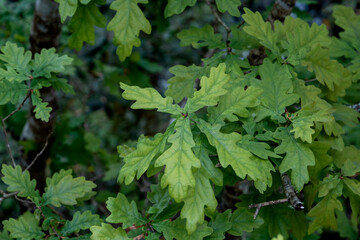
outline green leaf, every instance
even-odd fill
[[[147,193],[147,197],[154,205],[151,206],[147,212],[149,214],[155,214],[154,219],[166,208],[169,206],[169,202],[171,199],[167,190],[168,189],[162,189],[160,185],[161,184],[153,184],[150,186],[151,190],[152,191]]]
[[[341,38],[342,39],[350,43],[353,47],[359,51],[360,51],[360,44],[358,40],[360,37],[360,16],[356,15],[353,8],[339,5],[333,7],[333,16],[335,17],[335,21],[336,25],[337,25],[344,29],[345,31],[339,34]]]
[[[147,222],[145,218],[139,213],[135,202],[133,200],[130,205],[126,197],[126,196],[121,193],[118,193],[117,197],[115,198],[110,197],[106,202],[108,210],[112,213],[105,220],[111,223],[123,223],[122,228],[127,228],[133,225],[134,223],[137,227],[138,226],[145,224]]]
[[[8,185],[7,190],[7,191],[12,192],[18,192],[18,196],[22,197],[26,197],[35,198],[40,197],[39,192],[38,190],[35,190],[36,186],[36,180],[32,180],[30,179],[30,175],[28,171],[26,171],[23,173],[21,168],[18,164],[14,169],[13,167],[9,165],[4,164],[2,165],[2,169],[1,171],[4,176],[1,178],[4,183]]]
[[[173,99],[169,97],[163,98],[155,89],[151,88],[142,88],[135,86],[130,86],[120,82],[120,86],[124,91],[122,97],[128,100],[137,100],[131,107],[133,109],[152,109],[157,108],[161,112],[166,112],[171,114],[178,115],[182,112],[180,106],[173,104]]]
[[[107,29],[114,32],[114,44],[118,46],[117,53],[122,60],[131,54],[133,46],[140,46],[140,41],[138,37],[141,30],[149,35],[151,31],[151,26],[149,22],[145,17],[143,13],[137,4],[140,3],[147,3],[147,0],[116,0],[110,4],[110,9],[117,11],[115,15],[112,20],[108,23]]]
[[[358,172],[360,172],[360,150],[358,149],[354,146],[346,146],[341,152],[337,151],[336,151],[332,154],[336,167],[341,168],[341,171],[344,176],[353,176]]]
[[[211,49],[215,48],[219,48],[221,49],[225,47],[225,45],[222,40],[222,35],[220,34],[214,34],[214,30],[213,27],[208,24],[201,28],[193,27],[191,27],[188,29],[183,30],[177,34],[178,39],[179,37],[180,42],[180,46],[183,46],[181,47],[192,45],[192,47],[196,48],[207,47]]]
[[[240,13],[239,9],[238,9],[241,4],[241,1],[239,0],[216,0],[216,4],[218,9],[221,13],[225,13],[223,12],[228,11],[230,15],[237,17],[240,17]]]
[[[189,234],[192,234],[196,229],[197,224],[202,224],[204,220],[204,207],[207,206],[207,210],[213,212],[216,210],[217,204],[213,190],[209,180],[202,169],[198,169],[194,174],[195,180],[195,187],[189,192],[188,196],[184,200],[184,205],[181,211],[181,218],[186,218],[186,228]]]
[[[208,109],[209,117],[209,121],[213,124],[220,123],[221,125],[226,118],[230,121],[237,121],[239,117],[249,117],[249,112],[246,108],[255,107],[260,104],[258,98],[263,92],[264,90],[251,86],[246,89],[246,90],[242,87],[238,87],[229,89],[227,94],[220,97],[219,104],[215,107],[211,107]]]
[[[48,49],[42,49],[40,54],[36,53],[34,57],[33,68],[33,78],[42,77],[50,78],[51,77],[51,73],[59,73],[65,70],[64,66],[70,65],[72,63],[73,59],[65,55],[59,57],[59,55],[55,53],[55,48],[52,48]]]
[[[28,88],[25,84],[17,82],[11,82],[6,80],[2,80],[1,82],[0,80],[0,103],[1,105],[5,104],[9,102],[16,104],[19,100],[19,98],[23,98],[26,94],[28,90]]]
[[[50,117],[50,113],[52,110],[52,108],[48,106],[48,102],[42,102],[42,99],[35,94],[32,94],[31,97],[32,103],[35,107],[34,111],[35,113],[35,118],[40,119],[43,121],[48,122]]]
[[[232,223],[230,220],[231,214],[231,210],[229,209],[222,213],[220,213],[216,212],[215,218],[209,223],[209,228],[210,226],[213,230],[213,233],[209,236],[204,239],[206,240],[221,240],[225,239],[225,233],[232,227]]]
[[[59,12],[61,17],[61,21],[63,24],[67,17],[72,17],[74,14],[77,8],[78,0],[55,0],[55,2],[59,3]]]
[[[84,230],[88,229],[92,226],[99,225],[103,222],[101,218],[96,214],[92,214],[89,210],[82,213],[78,212],[75,213],[71,221],[66,221],[62,230],[61,231],[61,235],[67,235],[71,233],[76,233],[80,231],[80,230]]]
[[[188,97],[188,98],[192,97],[195,90],[194,88],[195,80],[199,78],[204,75],[204,68],[199,66],[193,65],[187,67],[182,65],[177,65],[170,68],[169,72],[175,75],[168,80],[168,88],[165,93],[165,95],[174,99],[177,103],[181,101],[184,97]]]
[[[89,229],[92,233],[91,240],[100,240],[98,239],[105,240],[131,240],[131,238],[128,238],[126,233],[125,230],[121,229],[120,227],[116,229],[113,228],[110,224],[102,223],[101,226],[93,226]]]
[[[313,23],[311,27],[304,21],[298,19],[296,25],[290,30],[286,34],[286,40],[282,41],[282,46],[288,50],[289,54],[287,61],[295,65],[299,64],[300,62],[306,55],[311,49],[316,48],[327,47],[331,44],[331,40],[328,35],[328,31],[325,25],[323,24],[320,26],[315,23]],[[291,24],[292,21],[285,21],[285,25],[289,23]]]
[[[17,219],[10,218],[9,220],[5,220],[2,222],[5,230],[9,232],[10,232],[10,237],[16,239],[14,238],[19,238],[23,240],[28,239],[42,239],[46,235],[42,231],[39,225],[39,221],[32,213],[28,212],[26,212],[21,216]]]
[[[219,100],[219,97],[227,93],[227,91],[224,87],[229,80],[230,80],[230,76],[225,73],[226,65],[223,63],[216,67],[211,68],[210,75],[209,77],[203,76],[200,81],[201,90],[195,92],[193,97],[188,100],[184,108],[189,113],[195,112],[200,109],[206,106],[212,106],[217,104]]]
[[[349,70],[345,69],[342,64],[341,64],[335,60],[331,60],[329,57],[329,50],[319,47],[314,47],[313,50],[308,53],[302,62],[302,65],[306,66],[310,72],[314,71],[316,75],[317,80],[322,84],[327,86],[331,91],[338,91],[338,96],[345,96],[345,89],[351,85],[351,75]]]
[[[51,78],[53,79],[48,79],[48,82],[53,86],[55,90],[61,91],[67,94],[75,94],[75,92],[73,88],[69,83],[68,85],[68,81],[67,79],[59,78]]]
[[[263,218],[258,217],[254,220],[253,214],[245,208],[239,208],[235,211],[234,211],[231,217],[230,222],[232,223],[232,227],[231,228],[228,232],[232,235],[237,236],[242,236],[244,231],[245,232],[252,232],[255,228],[259,228],[264,222]]]
[[[138,180],[144,172],[148,169],[151,162],[155,157],[156,155],[164,150],[167,139],[173,130],[173,126],[170,126],[167,130],[165,134],[158,133],[152,138],[140,137],[137,143],[136,150],[128,154],[124,159],[125,165],[121,168],[120,173],[118,179],[119,182],[123,182],[125,179],[125,184],[130,184],[133,180],[136,174]]]
[[[347,58],[355,58],[357,57],[357,53],[355,49],[348,43],[347,42],[335,37],[332,37],[331,40],[331,44],[329,49],[331,58],[332,57],[339,57],[344,56]]]
[[[319,185],[319,191],[318,196],[320,197],[324,197],[329,194],[329,192],[333,190],[336,192],[340,192],[341,195],[342,187],[343,186],[339,178],[339,176],[335,175],[329,175],[323,179]]]
[[[250,141],[252,140],[252,136],[248,135],[246,135],[242,137],[242,138],[237,144],[237,145],[246,150],[259,157],[263,159],[268,159],[268,157],[279,158],[281,158],[282,157],[276,154],[273,151],[269,151],[270,147],[267,143],[263,142]]]
[[[69,44],[70,48],[73,48],[79,51],[82,47],[84,41],[94,46],[95,42],[95,35],[94,26],[100,27],[102,28],[106,27],[106,19],[101,13],[95,3],[92,2],[86,5],[81,5],[78,7],[74,16],[71,20],[69,24],[69,29],[72,34],[69,39]]]
[[[278,128],[274,135],[276,139],[282,140],[280,145],[275,149],[275,153],[280,154],[286,153],[286,155],[282,161],[279,169],[281,173],[284,173],[291,169],[291,182],[299,192],[303,187],[303,185],[309,181],[309,176],[307,166],[311,166],[315,165],[315,158],[313,153],[307,145],[301,142],[296,140],[290,133],[288,128]]]
[[[72,170],[64,171],[66,170],[60,170],[60,172],[54,174],[52,178],[47,178],[46,183],[47,187],[45,188],[45,192],[43,195],[44,202],[43,205],[50,204],[56,207],[60,207],[62,204],[71,206],[77,204],[77,200],[82,198],[92,192],[92,189],[96,187],[96,186],[93,182],[85,180],[85,177],[78,177],[74,178],[71,176]]]
[[[179,14],[183,12],[186,7],[189,6],[191,7],[195,5],[197,0],[168,0],[168,3],[165,9],[164,16],[165,14],[165,18],[167,18],[175,14]]]
[[[340,237],[345,238],[351,240],[356,240],[358,237],[358,230],[351,225],[351,223],[347,217],[347,216],[346,212],[343,212],[336,210],[337,221],[338,229]]]
[[[250,10],[248,8],[244,8],[245,14],[243,15],[242,16],[244,20],[247,24],[244,28],[244,31],[250,35],[258,39],[263,46],[271,50],[274,54],[278,54],[279,53],[279,49],[277,45],[276,46],[277,41],[277,37],[275,33],[273,31],[270,22],[265,22],[259,12],[254,13]]]
[[[6,63],[6,66],[10,67],[11,69],[15,70],[20,74],[24,76],[28,76],[30,75],[30,71],[29,62],[31,61],[32,55],[30,51],[25,51],[24,47],[19,47],[15,44],[10,42],[6,42],[5,46],[2,46],[1,49],[0,60]]]
[[[196,146],[193,149],[196,157],[200,159],[201,167],[202,170],[204,170],[204,174],[216,185],[218,186],[222,186],[223,184],[223,174],[221,170],[219,168],[215,167],[212,161],[209,157],[213,152],[210,145],[209,144],[205,135],[201,134],[194,137],[195,142]]]
[[[285,122],[285,118],[281,115],[285,112],[285,107],[291,105],[295,103],[299,100],[299,96],[293,93],[293,87],[291,79],[292,77],[287,67],[276,62],[272,63],[267,57],[259,68],[260,75],[261,77],[261,81],[255,79],[252,83],[257,87],[263,90],[263,93],[260,97],[261,103],[260,108],[262,112],[262,117],[270,116],[272,120],[276,120],[281,123]]]
[[[331,193],[321,200],[315,207],[311,209],[307,216],[316,218],[310,223],[310,225],[308,230],[308,234],[311,234],[318,229],[322,227],[330,228],[336,230],[337,228],[337,224],[335,214],[335,210],[337,209],[341,211],[343,210],[343,208],[341,202],[337,199],[337,195],[333,193]]]
[[[295,116],[296,117],[292,118],[292,123],[293,129],[289,132],[294,132],[294,136],[295,138],[299,138],[303,141],[305,142],[312,143],[312,136],[315,132],[315,130],[311,128],[314,124],[314,122],[329,122],[333,120],[331,113],[334,110],[329,108],[322,109],[318,109],[313,106],[315,105],[308,105],[303,107],[302,108],[302,109],[294,114]]]
[[[270,171],[275,171],[272,165],[269,161],[260,159],[255,157],[249,152],[237,146],[237,142],[241,141],[241,135],[234,132],[230,134],[224,134],[220,132],[221,125],[212,125],[200,119],[197,125],[202,132],[206,135],[211,145],[216,147],[219,158],[221,165],[225,168],[230,164],[237,175],[243,179],[248,175],[255,181],[255,185],[258,190],[262,193],[266,188],[266,186],[272,186],[272,177]]]
[[[22,82],[26,80],[30,79],[29,75],[25,74],[23,74],[16,72],[16,70],[9,66],[8,67],[7,65],[6,70],[0,68],[0,80],[3,79],[4,79],[10,82],[16,81],[17,82]]]
[[[175,130],[176,132],[168,138],[168,142],[172,143],[171,147],[164,152],[155,162],[155,166],[158,167],[166,165],[165,172],[161,180],[161,186],[164,188],[169,185],[169,190],[170,196],[174,198],[177,203],[186,197],[188,193],[188,187],[195,187],[195,179],[192,172],[192,167],[196,168],[200,168],[200,161],[193,153],[192,149],[195,145],[190,127],[190,119],[181,117],[176,121]]]
[[[205,237],[210,235],[212,233],[212,229],[209,227],[207,227],[207,223],[203,223],[203,224],[197,226],[197,228],[195,232],[191,234],[188,233],[185,226],[185,220],[183,220],[179,218],[178,218],[174,221],[166,221],[155,223],[154,222],[153,227],[159,232],[163,232],[165,239],[169,239],[184,240],[201,240]]]
[[[352,192],[360,197],[360,182],[355,179],[344,178],[343,181],[346,185]]]

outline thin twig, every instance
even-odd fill
[[[50,132],[47,137],[46,140],[46,141],[42,149],[41,150],[35,157],[32,161],[26,168],[23,172],[24,172],[30,169],[30,168],[35,162],[43,153],[48,145],[50,136],[51,136],[53,132]]]
[[[256,210],[253,217],[255,220],[259,212],[261,207],[277,204],[289,202],[288,201],[287,197],[286,199],[281,199],[272,201],[264,202],[256,204],[253,204],[249,206],[249,209],[254,208],[256,208]]]
[[[21,199],[16,195],[14,196],[16,200],[17,199],[20,203],[21,202],[25,204],[35,204],[33,202],[28,200],[22,199]]]
[[[231,30],[223,20],[222,20],[214,6],[213,6],[209,0],[205,0],[205,1],[210,8],[217,21],[225,28],[227,33],[226,36],[226,42],[227,52],[229,53],[233,50],[230,48],[230,44],[229,37],[230,39]]]
[[[305,83],[307,83],[317,81],[317,79],[315,77],[314,79],[306,80],[305,79]]]
[[[33,91],[31,90],[29,90],[26,96],[22,102],[17,108],[4,118],[2,119],[2,123],[3,131],[5,136],[6,146],[9,154],[12,161],[13,166],[16,167],[16,165],[12,152],[11,147],[9,141],[8,134],[7,134],[5,122],[6,120],[17,112],[21,110],[21,109],[24,105],[26,101],[31,95]]]
[[[0,193],[4,196],[0,197],[0,203],[1,205],[2,201],[8,198],[12,197],[18,193],[19,192],[7,193],[3,192],[5,191],[0,190]]]

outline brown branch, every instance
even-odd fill
[[[1,205],[2,201],[8,198],[15,196],[17,193],[18,192],[8,193],[3,192],[5,191],[0,190],[0,193],[4,196],[0,197],[0,203]]]
[[[296,192],[294,188],[291,183],[289,176],[286,174],[281,174],[281,178],[283,183],[284,191],[288,200],[295,210],[299,211],[304,210],[304,206],[297,196]]]
[[[226,45],[228,54],[233,50],[230,48],[230,44],[229,37],[230,39],[231,30],[223,20],[222,20],[214,6],[213,6],[209,0],[205,0],[205,1],[210,8],[217,21],[224,27],[227,33],[226,36]]]
[[[34,90],[29,90],[26,95],[24,99],[20,105],[17,108],[4,118],[2,119],[2,123],[3,131],[5,136],[6,146],[9,154],[12,161],[13,166],[16,167],[16,165],[12,152],[11,147],[9,141],[8,135],[6,129],[5,121],[17,112],[21,110],[21,109],[24,105],[26,101],[31,95],[33,91]]]
[[[288,199],[279,199],[277,200],[271,201],[259,203],[257,204],[253,204],[249,206],[249,209],[254,208],[256,208],[256,210],[253,217],[255,220],[257,216],[261,208],[261,207],[277,204],[284,203],[288,202]]]
[[[47,137],[46,140],[46,141],[42,149],[41,150],[35,157],[32,161],[26,168],[23,172],[24,172],[30,169],[31,167],[36,161],[43,153],[48,145],[50,136],[52,135],[52,132],[50,132]]]
[[[317,79],[315,77],[314,79],[304,80],[306,84],[307,83],[317,81]]]
[[[276,0],[272,8],[267,20],[271,23],[272,27],[274,26],[274,22],[277,20],[281,21],[282,22],[284,21],[286,17],[290,15],[295,5],[296,1],[297,0]]]

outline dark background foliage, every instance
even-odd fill
[[[150,180],[145,177],[127,186],[119,186],[116,180],[121,164],[116,148],[120,144],[132,145],[141,134],[150,135],[164,131],[171,120],[165,115],[160,114],[155,111],[131,110],[129,101],[122,99],[119,84],[121,82],[142,87],[153,87],[164,93],[168,79],[172,76],[168,69],[176,64],[187,65],[201,65],[201,58],[210,56],[215,52],[209,52],[203,48],[197,49],[180,47],[176,34],[181,30],[190,26],[202,26],[208,22],[221,31],[207,5],[201,3],[179,15],[165,20],[163,14],[167,1],[148,1],[150,3],[141,7],[153,28],[151,35],[141,35],[142,43],[125,62],[120,62],[115,52],[111,34],[104,29],[96,28],[96,42],[94,46],[86,45],[78,52],[68,48],[66,43],[70,34],[66,21],[62,28],[59,51],[67,54],[75,59],[73,66],[64,73],[73,87],[76,94],[56,93],[59,103],[52,143],[46,161],[46,175],[50,176],[61,169],[73,169],[76,175],[92,180],[99,186],[94,200],[86,202],[81,208],[91,210],[104,216],[109,214],[104,204],[109,196],[115,196],[118,190],[137,202],[140,206],[149,204],[145,199],[150,186]],[[35,1],[0,0],[0,46],[4,45],[7,40],[29,49],[29,39],[34,10]],[[334,36],[342,29],[334,26],[331,14],[331,6],[336,3],[354,7],[355,11],[360,12],[360,4],[355,0],[319,1],[303,0],[297,2],[292,14],[310,22],[324,23]],[[8,131],[11,136],[10,142],[16,159],[20,161],[29,153],[40,147],[30,140],[25,141],[21,138],[24,126],[29,115],[28,105],[8,120]],[[13,198],[7,198],[0,204],[0,221],[11,217],[18,217],[25,209]],[[268,0],[242,1],[242,5],[267,16],[274,1]],[[345,134],[344,141],[360,147],[360,126]],[[227,195],[237,194],[236,187],[227,187],[219,197],[220,206],[232,200]],[[9,163],[9,157],[6,150],[3,135],[0,135],[0,163]],[[5,116],[15,109],[14,105],[9,104],[0,107],[0,116]],[[105,5],[101,10],[108,20],[114,15]],[[71,210],[63,208],[62,215],[69,215]],[[235,22],[229,15],[225,15],[226,22]],[[356,97],[357,86],[349,90],[355,92],[350,96]],[[0,189],[5,190],[5,185],[0,182]],[[327,235],[332,233],[325,232],[322,238],[327,239]]]

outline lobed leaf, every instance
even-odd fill
[[[232,226],[228,233],[235,236],[242,236],[244,232],[252,232],[255,228],[259,228],[264,222],[263,218],[258,217],[254,220],[253,214],[248,210],[244,208],[237,208],[232,214],[230,221],[232,224]]]
[[[186,218],[186,228],[189,234],[191,234],[196,230],[197,224],[202,224],[204,220],[204,207],[207,206],[207,211],[214,212],[217,206],[217,202],[212,187],[208,178],[202,169],[198,169],[194,174],[195,180],[195,186],[192,190],[184,200],[184,205],[181,211],[181,218]]]
[[[344,68],[342,64],[341,64],[335,60],[331,60],[329,57],[329,50],[322,48],[319,46],[313,48],[313,50],[309,52],[303,60],[302,64],[307,67],[310,72],[314,71],[316,75],[317,80],[322,84],[327,86],[331,91],[337,91],[337,96],[345,96],[345,89],[351,85],[351,75],[348,70]]]
[[[310,224],[308,231],[308,234],[310,234],[322,227],[328,227],[333,229],[337,229],[337,224],[335,214],[335,210],[337,209],[341,211],[343,210],[343,208],[341,202],[337,199],[337,195],[332,193],[328,195],[324,198],[313,208],[308,212],[307,216],[311,217],[315,218],[314,219]]]
[[[168,97],[163,98],[155,89],[151,88],[142,88],[135,86],[130,86],[120,82],[120,86],[124,91],[122,97],[128,100],[133,100],[137,101],[130,108],[137,109],[152,109],[157,108],[161,112],[166,112],[171,114],[178,115],[182,112],[180,106],[173,104],[172,98]]]
[[[216,212],[215,216],[209,224],[209,228],[210,226],[213,230],[213,233],[209,236],[206,237],[205,240],[221,240],[225,239],[225,233],[229,230],[230,230],[233,224],[230,220],[231,216],[231,210],[229,209],[222,213],[220,213]]]
[[[89,194],[92,193],[92,189],[96,187],[96,186],[93,182],[85,180],[85,177],[79,177],[73,178],[71,175],[71,170],[66,171],[61,169],[60,172],[54,174],[52,178],[47,178],[46,183],[47,187],[45,188],[45,192],[43,195],[44,200],[43,205],[50,204],[56,207],[60,207],[62,205],[67,205],[71,206],[77,204],[77,200],[85,197]]]
[[[90,229],[91,233],[92,231],[91,240],[96,240],[100,239],[105,240],[131,240],[131,238],[128,238],[126,233],[125,230],[121,229],[120,227],[116,229],[111,226],[110,224],[102,223],[101,226],[92,226]]]
[[[175,14],[179,14],[183,12],[186,7],[189,6],[191,7],[195,5],[197,0],[168,0],[168,4],[166,5],[165,12],[164,11],[165,18],[167,18]]]
[[[188,233],[185,226],[185,220],[183,220],[179,218],[178,218],[174,221],[166,221],[154,223],[153,226],[158,232],[162,232],[165,238],[165,239],[169,239],[184,240],[201,240],[205,238],[203,237],[209,236],[212,232],[212,228],[208,227],[206,223],[199,225],[198,226],[195,232],[191,234]]]
[[[307,145],[301,142],[296,140],[291,134],[288,128],[279,127],[274,135],[275,138],[281,140],[281,144],[275,149],[275,153],[280,154],[286,153],[285,157],[282,161],[279,168],[280,172],[284,173],[291,169],[291,182],[299,192],[303,188],[304,184],[309,181],[309,176],[307,166],[311,166],[315,165],[315,158],[313,153]]]
[[[230,15],[237,17],[240,17],[240,13],[239,9],[238,9],[241,4],[241,0],[216,0],[216,4],[218,9],[221,13],[225,13],[223,12],[228,11]]]
[[[184,97],[188,97],[188,98],[192,97],[195,90],[194,88],[195,80],[199,78],[204,75],[204,68],[195,65],[187,66],[188,67],[181,65],[177,65],[170,68],[169,72],[175,75],[168,80],[168,88],[165,93],[165,95],[174,99],[177,103],[181,101]]]
[[[4,220],[3,223],[4,229],[10,233],[10,237],[12,238],[29,239],[42,239],[45,235],[46,234],[42,232],[40,225],[39,227],[39,220],[32,213],[28,212],[26,212],[21,216],[17,219],[10,218],[9,220]]]
[[[137,227],[138,226],[145,224],[146,224],[146,219],[139,213],[135,203],[133,200],[130,205],[125,195],[118,193],[117,197],[115,198],[109,197],[106,203],[108,210],[112,213],[105,220],[111,223],[122,223],[123,228],[127,228],[133,225],[134,223]]]
[[[10,42],[6,42],[5,46],[2,46],[0,49],[2,53],[0,55],[0,60],[6,63],[6,66],[10,67],[11,69],[15,70],[20,74],[24,76],[29,76],[30,74],[30,69],[29,64],[31,60],[32,56],[31,52],[29,51],[25,51],[24,47],[19,47],[15,44]]]
[[[286,122],[282,115],[285,111],[285,107],[289,106],[299,101],[299,96],[293,93],[293,87],[291,79],[292,77],[287,67],[276,62],[272,63],[267,57],[259,68],[260,75],[261,77],[261,81],[256,80],[252,82],[254,86],[263,90],[263,94],[259,97],[261,102],[260,109],[262,117],[270,116],[272,120],[273,119],[281,123]]]
[[[207,47],[212,49],[213,48],[219,48],[221,49],[225,47],[225,45],[222,40],[222,35],[220,34],[214,34],[214,30],[213,27],[208,24],[201,28],[193,27],[191,27],[188,29],[183,30],[177,34],[178,39],[179,37],[180,42],[180,46],[183,46],[181,47],[192,45],[192,47],[196,48]]]
[[[315,130],[311,128],[314,124],[314,122],[330,122],[334,120],[331,114],[333,110],[334,109],[328,108],[317,109],[312,105],[308,105],[303,107],[301,107],[303,108],[299,111],[295,113],[295,117],[293,118],[292,123],[293,129],[289,132],[294,132],[294,136],[295,138],[299,138],[303,141],[305,142],[312,143],[312,136],[315,132]]]
[[[89,210],[82,213],[78,212],[75,212],[71,221],[66,221],[62,230],[61,231],[61,235],[64,236],[68,235],[71,233],[76,233],[80,231],[80,230],[84,230],[88,229],[93,226],[99,225],[103,222],[101,218],[96,214],[92,214]]]
[[[278,47],[277,44],[277,36],[273,31],[270,22],[265,22],[259,12],[254,13],[250,10],[248,8],[244,8],[245,14],[243,15],[242,16],[244,20],[247,24],[244,28],[244,31],[250,35],[258,39],[263,46],[269,49],[276,54],[280,52]]]
[[[223,63],[216,67],[211,68],[210,75],[209,77],[203,76],[200,81],[201,90],[195,92],[193,97],[188,100],[184,108],[188,113],[192,113],[206,106],[212,106],[217,104],[219,100],[219,97],[227,93],[227,91],[225,88],[226,83],[230,80],[230,76],[225,73],[226,67],[224,63]]]
[[[176,132],[168,138],[168,141],[173,144],[162,154],[158,158],[155,163],[156,168],[165,165],[166,165],[165,172],[161,179],[161,186],[164,188],[169,185],[169,190],[170,196],[174,198],[176,202],[183,200],[187,196],[189,187],[195,187],[195,179],[192,172],[192,168],[200,168],[200,161],[193,153],[192,149],[195,145],[190,127],[190,119],[181,117],[176,120],[175,129]]]
[[[50,117],[50,113],[52,110],[52,108],[48,106],[48,102],[42,102],[42,99],[35,94],[32,94],[31,97],[32,103],[35,107],[34,110],[35,114],[35,118],[40,119],[43,121],[48,122]]]
[[[140,3],[147,3],[147,0],[116,0],[110,4],[110,9],[117,11],[112,20],[108,23],[107,29],[114,32],[114,44],[118,46],[117,53],[122,61],[131,54],[133,46],[140,46],[140,41],[138,37],[141,30],[149,35],[151,31],[151,26],[149,22],[145,17],[143,13],[137,4]]]
[[[59,57],[59,55],[55,53],[55,48],[52,48],[48,49],[42,49],[40,53],[36,53],[34,57],[34,60],[32,68],[33,68],[33,78],[42,77],[50,78],[51,77],[51,73],[59,73],[65,70],[65,66],[69,65],[72,63],[73,59],[65,55]]]
[[[360,16],[356,15],[353,8],[344,6],[336,5],[338,6],[334,6],[333,11],[333,16],[335,17],[335,21],[336,25],[337,25],[344,29],[345,31],[339,34],[341,38],[342,39],[349,43],[358,51],[360,51],[360,44],[358,40],[360,37]]]
[[[124,159],[125,165],[121,168],[118,179],[120,183],[125,180],[125,184],[130,184],[133,180],[136,174],[138,180],[144,172],[148,169],[151,162],[155,157],[158,154],[164,151],[165,146],[167,139],[172,132],[174,128],[170,126],[167,130],[165,134],[160,133],[155,135],[153,139],[142,137],[140,137],[137,143],[136,150],[126,155]]]
[[[95,42],[95,33],[94,26],[100,27],[102,28],[106,27],[106,19],[99,10],[95,3],[91,2],[89,4],[85,5],[80,4],[76,11],[75,15],[72,18],[69,24],[69,29],[72,34],[69,39],[69,46],[79,51],[82,48],[84,41],[94,46]]]
[[[75,13],[77,9],[78,1],[79,0],[55,0],[55,2],[59,3],[59,11],[61,19],[61,21],[63,24],[67,17],[72,17]]]
[[[249,152],[237,146],[237,142],[241,141],[241,135],[234,132],[230,134],[225,134],[220,131],[221,125],[217,124],[213,126],[203,120],[199,119],[197,125],[202,132],[206,135],[211,145],[213,145],[217,150],[217,151],[221,165],[225,168],[230,165],[238,176],[244,179],[247,175],[255,181],[255,185],[260,192],[265,191],[266,187],[272,185],[272,177],[270,171],[275,171],[272,165],[269,161],[260,159],[255,157]]]
[[[229,89],[227,94],[220,97],[219,104],[215,107],[211,107],[208,109],[209,117],[209,121],[213,124],[220,123],[221,125],[226,118],[230,121],[237,121],[239,117],[249,117],[249,112],[246,108],[255,107],[260,104],[258,97],[263,93],[262,89],[251,86],[246,89],[246,90],[242,87],[238,87]]]
[[[0,104],[2,105],[7,103],[10,102],[14,104],[18,102],[20,98],[22,98],[27,94],[28,88],[25,84],[18,82],[11,82],[6,80],[2,80],[1,82],[0,80]]]
[[[26,171],[23,173],[21,168],[18,164],[15,168],[9,165],[4,164],[2,165],[2,169],[1,171],[4,176],[1,178],[4,183],[8,185],[7,190],[7,191],[12,192],[18,192],[17,196],[24,197],[36,198],[40,197],[39,191],[35,190],[36,186],[36,180],[32,180],[30,179],[30,175],[28,171]]]

